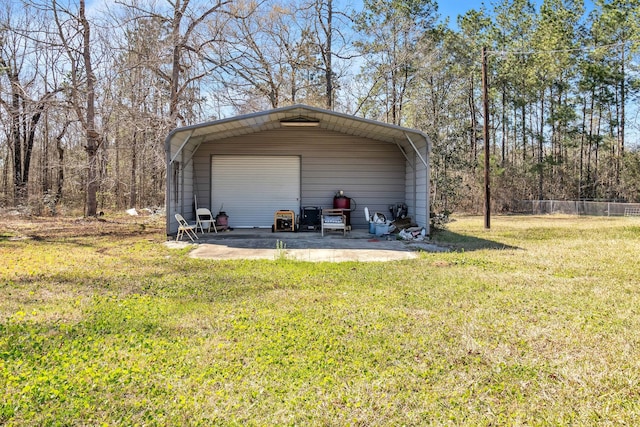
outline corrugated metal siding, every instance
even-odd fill
[[[409,216],[413,218],[415,222],[426,227],[428,232],[429,222],[429,196],[427,188],[428,165],[426,167],[416,152],[412,150],[408,155],[409,159],[406,164],[405,185],[405,195],[409,210],[408,209]],[[428,149],[427,142],[423,139],[420,140],[414,139],[412,140],[423,159],[428,160]]]
[[[180,184],[181,186],[181,192],[183,197],[178,201],[178,213],[180,213],[186,218],[195,221],[194,198],[194,190],[193,186],[194,182],[194,166],[192,160],[194,146],[190,146],[185,148],[179,157],[181,160],[183,179]]]
[[[379,211],[388,214],[388,206],[400,202],[412,202],[405,199],[406,168],[405,159],[395,144],[346,135],[342,133],[315,128],[287,128],[262,132],[219,140],[212,143],[203,143],[194,157],[195,177],[199,206],[208,206],[216,213],[220,206],[211,206],[210,191],[212,156],[225,155],[280,156],[299,156],[301,161],[300,179],[301,191],[300,206],[318,206],[324,208],[332,207],[333,197],[337,191],[343,190],[346,196],[353,198],[357,207],[351,216],[351,224],[357,228],[368,228],[363,211],[366,205],[371,212]]]
[[[274,213],[279,210],[292,210],[298,214],[300,207],[300,158],[296,156],[239,156],[217,155],[212,157],[212,183],[211,198],[215,213],[223,209],[229,217],[229,227],[271,227],[274,219]]]
[[[195,221],[194,200],[194,167],[192,160],[194,146],[187,146],[178,155],[174,160],[174,164],[179,165],[177,182],[173,182],[173,166],[167,170],[167,219],[169,226],[170,232],[176,232],[178,226],[174,216],[176,213],[180,213],[188,220]],[[172,141],[171,150],[167,155],[169,162],[173,157],[174,153],[178,151],[183,141]],[[178,199],[175,198],[176,191],[175,184],[177,184]]]
[[[407,156],[413,161],[406,161],[405,186],[405,200],[408,206],[408,215],[413,218],[415,218],[416,212],[416,205],[415,207],[416,200],[415,191],[416,181],[415,160],[415,155],[411,156]]]
[[[424,191],[420,191],[416,193],[416,199],[415,204],[416,208],[415,219],[419,224],[429,224],[429,203],[428,194]],[[427,188],[427,171],[424,165],[420,161],[417,166],[417,173],[416,182],[417,188]]]

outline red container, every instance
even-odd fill
[[[219,212],[215,219],[215,222],[217,230],[226,230],[229,228],[228,223],[228,217],[225,212]]]
[[[333,209],[343,209],[346,218],[346,222],[347,226],[351,226],[350,225],[351,199],[343,195],[335,195],[333,201]]]

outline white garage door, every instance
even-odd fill
[[[273,223],[275,212],[279,210],[292,210],[298,215],[300,208],[300,158],[296,156],[214,156],[212,160],[212,211],[217,212],[220,208],[226,212],[229,217],[229,226],[241,228],[246,227],[257,227],[270,228]]]

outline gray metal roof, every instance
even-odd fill
[[[171,132],[166,139],[166,145],[169,150],[171,140],[185,141],[189,139],[194,142],[206,142],[263,131],[279,128],[283,126],[282,122],[293,121],[309,121],[316,122],[319,128],[340,132],[345,134],[377,140],[400,144],[404,146],[414,144],[409,140],[420,141],[421,146],[423,141],[430,145],[428,136],[420,131],[323,109],[299,104],[291,106],[264,111],[178,128]]]

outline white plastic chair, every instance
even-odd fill
[[[204,233],[204,228],[206,228],[209,233],[212,227],[217,234],[217,229],[215,223],[215,219],[212,214],[210,210],[206,208],[196,208],[196,233],[200,228],[200,232]]]
[[[186,234],[190,239],[193,243],[194,238],[199,239],[195,232],[196,228],[196,225],[190,225],[184,218],[181,214],[175,213],[175,217],[178,223],[178,232],[176,236],[176,241],[181,240],[182,236]]]

